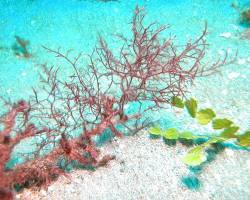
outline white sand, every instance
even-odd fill
[[[116,155],[116,160],[111,161],[107,167],[100,168],[93,172],[87,171],[74,171],[71,175],[72,177],[70,181],[61,177],[47,189],[48,191],[43,190],[39,191],[26,190],[21,194],[18,195],[18,199],[47,200],[118,200],[166,200],[209,200],[250,200],[250,152],[238,150],[227,149],[216,157],[216,160],[207,165],[198,176],[201,183],[201,188],[197,191],[190,190],[183,186],[181,182],[181,177],[190,174],[189,170],[181,161],[182,157],[189,148],[179,144],[172,147],[166,145],[159,139],[153,140],[148,138],[146,133],[142,132],[136,136],[119,139],[103,147],[102,153]]]

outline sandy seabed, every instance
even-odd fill
[[[224,151],[217,155],[214,161],[206,165],[198,176],[201,184],[199,190],[191,190],[186,188],[182,183],[181,179],[186,176],[190,175],[191,173],[187,166],[181,162],[181,159],[190,147],[186,147],[181,144],[173,146],[169,146],[159,139],[150,139],[146,132],[141,132],[137,135],[115,140],[111,143],[101,148],[103,154],[108,154],[115,155],[116,159],[110,162],[107,167],[102,167],[94,171],[77,170],[70,174],[71,180],[61,177],[49,187],[47,191],[44,190],[36,191],[28,189],[17,195],[18,199],[23,200],[99,200],[170,200],[233,200],[250,200],[250,152],[241,150],[234,150],[227,148]]]

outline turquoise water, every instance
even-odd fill
[[[102,35],[113,48],[117,43],[112,34],[119,33],[130,36],[130,23],[134,8],[137,5],[144,6],[148,14],[147,15],[146,22],[157,21],[161,24],[169,24],[171,28],[165,33],[167,37],[170,33],[176,35],[176,43],[184,44],[190,38],[194,38],[201,34],[206,20],[208,24],[208,30],[210,34],[207,38],[210,45],[206,58],[208,62],[213,60],[221,56],[223,50],[227,50],[232,57],[238,49],[238,59],[236,63],[221,69],[221,75],[217,75],[199,79],[191,90],[191,94],[206,105],[217,108],[217,112],[233,117],[246,130],[250,125],[249,114],[250,80],[250,41],[239,39],[239,33],[243,32],[247,29],[239,23],[239,15],[237,11],[231,7],[231,1],[223,0],[198,0],[190,1],[186,0],[176,1],[153,0],[145,1],[110,1],[112,2],[66,0],[62,1],[58,0],[51,1],[47,0],[40,1],[36,0],[25,0],[21,1],[9,0],[2,0],[0,3],[0,48],[0,92],[2,96],[9,97],[14,100],[21,98],[27,99],[31,92],[31,87],[35,87],[39,85],[38,73],[39,71],[39,64],[48,63],[56,65],[60,65],[60,60],[55,58],[40,46],[42,45],[54,49],[61,47],[63,50],[74,49],[76,54],[79,52],[90,53],[95,46],[98,34]],[[15,42],[16,35],[29,41],[28,51],[32,54],[32,58],[26,59],[17,57],[11,48]],[[170,112],[165,120],[167,113],[164,110],[157,118],[164,118],[162,123],[171,126],[177,120],[175,116],[172,120]],[[64,66],[60,66],[65,73],[71,69]],[[242,6],[249,4],[249,1],[239,1]],[[229,38],[221,37],[220,34],[230,34]],[[179,119],[179,124],[181,123],[183,119]]]
[[[32,92],[31,88],[39,86],[39,64],[48,63],[60,65],[60,61],[43,49],[41,45],[54,49],[60,47],[64,50],[73,49],[76,54],[79,52],[90,53],[95,45],[99,34],[105,38],[110,46],[115,49],[116,45],[119,45],[112,34],[123,34],[127,36],[131,36],[130,22],[136,5],[144,6],[147,12],[146,22],[156,21],[160,24],[169,24],[170,28],[166,32],[166,38],[170,33],[176,36],[176,44],[184,44],[190,38],[195,38],[201,34],[206,20],[209,33],[207,40],[210,45],[207,52],[206,61],[208,62],[222,56],[224,50],[228,51],[229,57],[233,57],[238,50],[238,56],[236,62],[221,69],[221,73],[213,76],[198,79],[194,86],[190,88],[190,96],[194,96],[200,101],[201,105],[215,108],[218,114],[231,118],[240,126],[242,131],[250,128],[250,109],[249,105],[250,99],[250,40],[244,40],[239,37],[240,33],[245,32],[248,28],[240,23],[238,12],[231,5],[232,1],[228,0],[147,0],[136,1],[132,0],[125,0],[105,2],[90,0],[15,0],[0,0],[0,94],[13,100],[22,98],[27,99]],[[151,116],[152,120],[157,122],[166,127],[179,127],[199,131],[209,131],[208,127],[201,129],[191,122],[185,115],[176,114],[169,110],[162,110],[155,116]],[[16,41],[16,35],[29,41],[28,51],[33,55],[28,59],[17,57],[14,53],[12,48]],[[65,66],[59,66],[66,75],[71,70]],[[239,1],[241,6],[249,5],[250,1]]]
[[[0,3],[0,46],[3,48],[0,51],[0,90],[1,94],[9,96],[13,99],[22,98],[27,98],[31,91],[29,87],[38,85],[37,64],[54,61],[54,64],[59,62],[46,52],[40,45],[43,45],[53,49],[60,47],[65,50],[73,49],[77,52],[82,51],[86,53],[90,52],[96,43],[97,34],[101,34],[106,39],[110,45],[117,44],[112,34],[117,33],[121,33],[129,35],[131,17],[134,9],[137,4],[145,7],[148,13],[147,17],[147,21],[157,21],[161,24],[167,24],[171,25],[170,29],[166,32],[166,37],[170,32],[177,36],[177,42],[184,44],[190,38],[194,38],[200,34],[203,30],[205,21],[207,21],[210,34],[208,37],[208,43],[211,44],[206,58],[214,60],[214,56],[220,56],[221,50],[228,50],[233,55],[238,48],[239,54],[239,59],[248,60],[250,55],[249,41],[245,40],[241,40],[237,37],[238,33],[247,29],[239,24],[239,16],[236,10],[231,7],[231,0],[198,0],[190,1],[186,0],[176,1],[153,0],[145,1],[113,1],[104,3],[100,1],[55,0],[53,1],[45,0],[41,1],[33,0],[24,0],[20,1],[10,0],[2,0]],[[249,74],[249,62],[245,62],[244,64],[225,67],[222,72],[226,79],[230,72],[241,73],[234,81],[217,79],[213,84],[217,88],[226,88],[231,91],[238,87],[242,90],[248,91],[249,87],[249,80],[246,78]],[[15,43],[15,35],[30,41],[29,50],[33,56],[29,59],[21,59],[16,57],[10,47]],[[228,98],[234,98],[231,96],[240,96],[246,101],[249,96],[234,94],[229,93]],[[229,32],[233,36],[226,38],[220,37],[220,34]],[[205,84],[213,78],[210,77],[201,81]],[[241,6],[246,4],[250,1],[240,1]]]

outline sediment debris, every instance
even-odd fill
[[[16,41],[12,46],[11,48],[16,56],[24,58],[30,58],[31,56],[31,55],[28,50],[29,41],[18,36],[15,36]]]
[[[241,6],[237,0],[234,0],[231,5],[239,14],[240,16],[240,23],[242,24],[249,25],[250,27],[250,5]]]
[[[242,33],[241,33],[240,37],[241,39],[245,39],[250,40],[250,28],[247,29],[247,30]]]

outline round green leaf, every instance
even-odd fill
[[[171,101],[172,105],[173,106],[180,108],[184,108],[184,104],[182,100],[178,97],[177,96],[173,96],[172,99],[172,103]]]
[[[246,131],[243,135],[238,136],[238,144],[242,146],[249,147],[250,147],[250,130]]]
[[[206,142],[203,144],[202,145],[203,147],[207,147],[212,144],[222,142],[224,141],[224,139],[219,137],[213,137],[211,138]]]
[[[196,136],[192,134],[194,133],[187,131],[185,131],[181,133],[180,134],[179,138],[186,139],[190,140],[191,139],[195,139],[199,137]]]
[[[239,127],[237,126],[232,126],[230,127],[225,129],[220,135],[222,137],[228,139],[232,138],[236,138],[238,137],[234,134],[239,130]]]
[[[191,98],[191,99],[186,101],[185,103],[186,109],[187,107],[188,113],[189,113],[191,117],[195,118],[197,111],[197,106],[198,108],[197,103],[197,101],[195,99]]]
[[[162,131],[160,127],[152,127],[149,129],[149,133],[153,135],[158,135],[158,136],[162,135]]]
[[[179,135],[179,134],[178,130],[174,128],[171,128],[169,129],[165,131],[164,130],[163,136],[164,138],[169,139],[175,139],[173,140],[178,139]]]
[[[215,112],[211,109],[207,108],[208,109],[203,109],[198,112],[196,116],[197,121],[202,125],[206,125],[207,124],[216,116]]]
[[[217,119],[213,120],[212,124],[213,128],[213,129],[217,130],[218,129],[228,128],[233,122],[230,120],[223,118],[225,119]]]
[[[206,157],[203,149],[202,146],[198,146],[194,148],[189,151],[187,155],[185,155],[184,159],[183,157],[183,162],[188,165],[193,166],[197,166],[204,162],[206,159]]]

